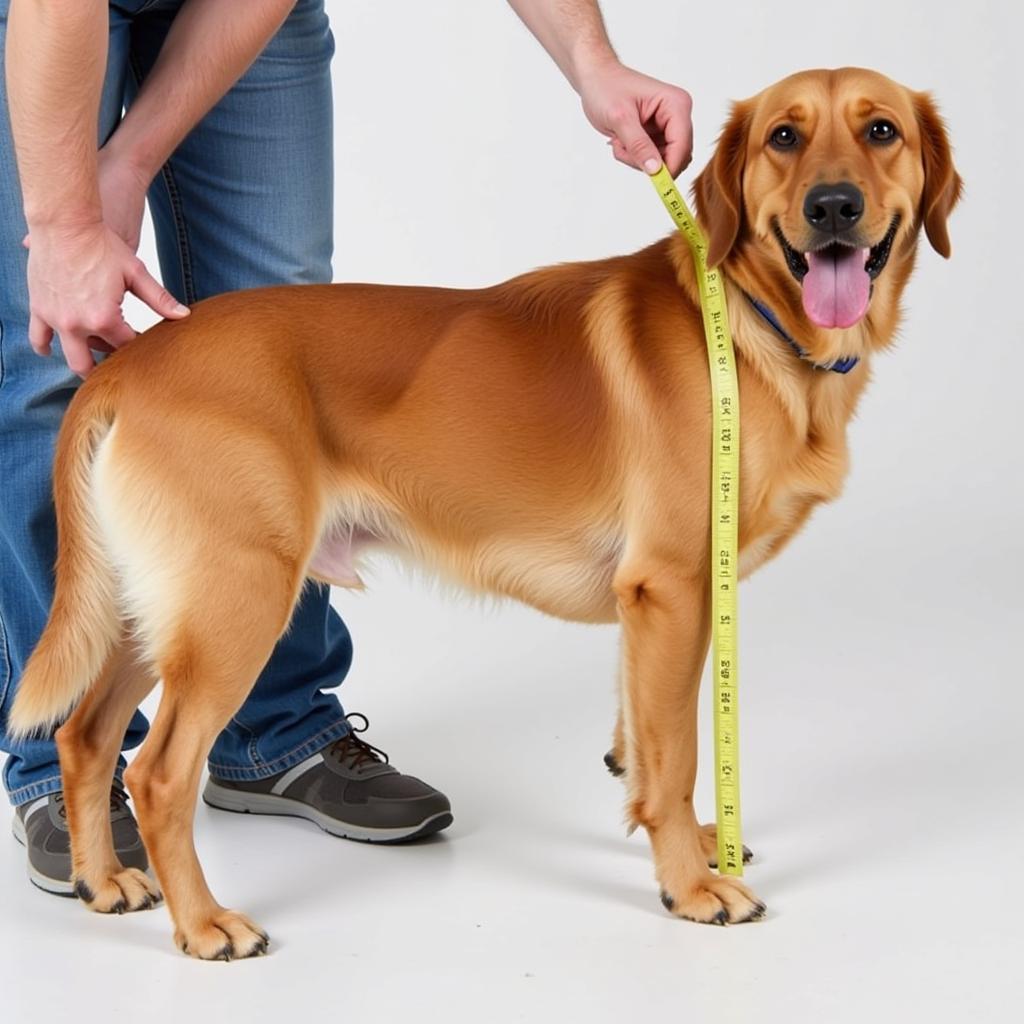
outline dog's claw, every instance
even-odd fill
[[[234,961],[267,954],[270,942],[268,934],[243,915],[235,911],[222,910],[209,918],[193,923],[189,929],[180,928],[175,935],[175,943],[183,953],[204,961]]]
[[[73,892],[75,896],[85,903],[91,903],[95,900],[95,895],[87,883],[80,879],[75,881]]]
[[[754,921],[761,920],[764,916],[767,910],[767,906],[762,902],[758,901],[754,909],[743,921]]]
[[[678,880],[673,886],[676,895],[672,895],[667,889],[662,889],[660,895],[663,906],[674,916],[697,923],[723,926],[759,920],[764,916],[766,909],[765,904],[754,896],[740,881],[732,877],[708,874],[705,878],[696,882],[686,879]]]

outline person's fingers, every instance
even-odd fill
[[[61,347],[68,365],[73,372],[84,379],[95,366],[87,336],[80,331],[61,332],[60,339]]]
[[[636,165],[633,156],[618,140],[614,139],[609,142],[616,160],[631,168],[636,169]],[[655,162],[648,162],[643,169],[650,176],[662,167],[662,162],[659,157]]]
[[[664,154],[666,144],[666,138],[657,123],[652,120],[644,124],[645,130],[660,153]]]
[[[631,167],[634,166],[628,153],[619,141],[613,138],[609,142],[615,159]]]
[[[54,333],[52,328],[33,312],[30,316],[28,335],[30,345],[34,352],[41,356],[49,356],[51,352],[51,346]]]
[[[107,323],[93,336],[93,340],[100,340],[107,345],[106,351],[111,351],[134,339],[137,332],[124,320],[118,309],[116,316]],[[97,349],[96,345],[92,344],[93,349]]]
[[[689,138],[681,138],[673,140],[667,140],[664,149],[664,162],[672,177],[676,178],[690,163],[692,158],[692,143]]]
[[[23,238],[21,243],[24,248],[30,249],[31,243],[30,235],[26,234]]]
[[[110,354],[117,350],[112,344],[101,338],[93,335],[88,337],[88,342],[89,348],[93,351]]]
[[[609,115],[608,123],[614,134],[613,148],[616,158],[650,174],[655,173],[662,164],[661,154],[642,126],[637,108],[632,104],[619,107]],[[625,155],[624,161],[620,153]]]
[[[136,260],[131,274],[126,280],[127,288],[155,312],[168,319],[177,319],[188,315],[191,310],[176,299],[157,281],[153,278],[140,260]]]
[[[692,157],[692,121],[691,116],[692,102],[688,94],[680,90],[673,90],[659,106],[655,114],[655,122],[665,143],[660,148],[670,174],[675,177],[688,165]]]

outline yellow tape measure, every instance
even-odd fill
[[[650,178],[668,211],[691,249],[698,281],[710,369],[713,406],[712,445],[711,552],[712,658],[714,686],[715,779],[719,873],[739,876],[743,875],[743,847],[741,833],[738,713],[738,658],[737,629],[740,410],[735,360],[721,273],[706,266],[707,242],[664,165]]]

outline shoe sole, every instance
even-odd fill
[[[450,811],[439,812],[413,825],[400,828],[374,828],[344,823],[302,802],[272,794],[242,792],[222,787],[209,779],[202,795],[203,800],[209,807],[234,813],[292,817],[310,821],[332,836],[362,842],[384,844],[397,844],[427,837],[443,830],[453,823],[453,816]]]
[[[69,898],[77,898],[74,889],[74,884],[70,879],[66,880],[54,879],[42,873],[32,865],[30,860],[26,859],[28,876],[33,885],[42,890],[51,894]],[[19,815],[15,814],[12,823],[12,833],[15,839],[27,850],[27,838],[24,825]]]

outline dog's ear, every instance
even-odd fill
[[[924,182],[920,210],[920,217],[928,239],[933,248],[946,259],[950,256],[951,248],[947,227],[947,218],[961,196],[963,183],[953,164],[952,156],[945,125],[930,94],[917,92],[914,96],[914,105],[920,131]]]
[[[708,266],[717,266],[732,250],[742,226],[742,181],[751,115],[750,107],[744,103],[734,103],[728,120],[718,140],[714,156],[694,181],[694,197],[698,216],[708,236]]]

